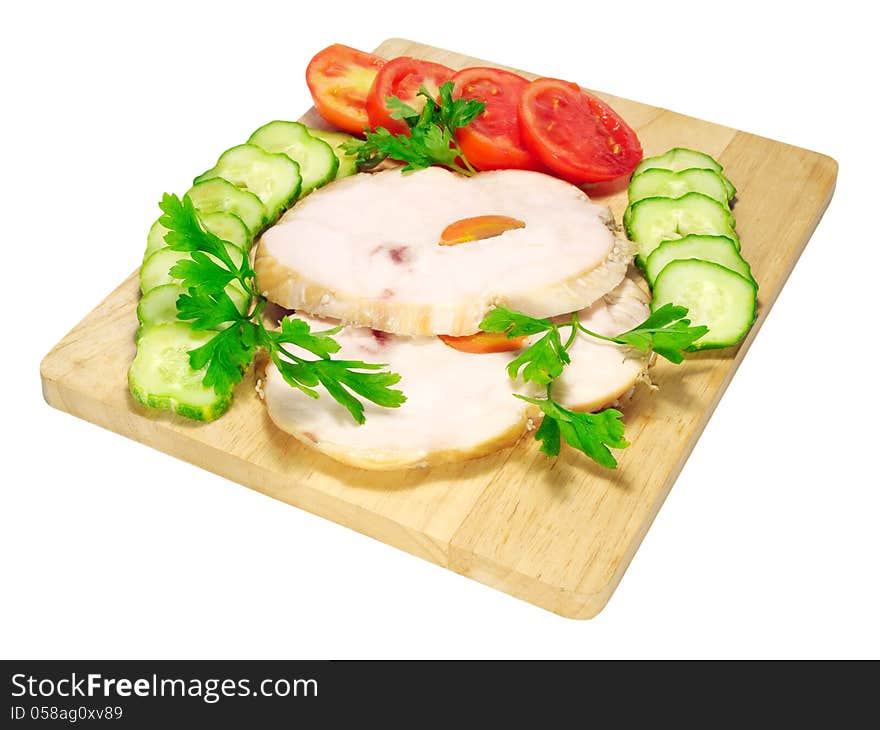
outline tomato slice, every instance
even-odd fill
[[[370,88],[378,72],[387,62],[381,57],[338,44],[334,44],[324,49],[314,56],[306,69],[306,79],[316,108],[322,117],[337,128],[355,134],[362,134],[369,124],[366,108],[366,99]]]
[[[546,171],[546,167],[526,148],[521,136],[518,119],[518,105],[523,92],[529,84],[528,80],[514,73],[495,68],[475,67],[461,70],[451,78],[455,83],[454,96],[483,101],[486,105],[485,111],[468,125],[457,130],[456,137],[462,150],[470,163],[479,170],[506,169],[510,168]]]
[[[482,331],[471,335],[461,336],[438,335],[446,345],[462,352],[474,354],[485,354],[510,351],[521,349],[524,345],[527,336],[509,338],[503,333],[491,333]]]
[[[454,71],[444,65],[409,57],[403,56],[394,59],[385,64],[376,77],[367,97],[366,106],[370,124],[373,128],[381,126],[396,134],[407,134],[410,128],[403,120],[393,119],[386,105],[388,96],[396,96],[412,107],[420,111],[424,105],[425,99],[417,94],[423,84],[436,99],[439,92],[439,87],[453,76]]]
[[[642,149],[636,134],[613,109],[600,99],[581,90],[576,84],[556,79],[544,78],[532,82],[523,92],[519,106],[520,129],[526,146],[545,164],[559,176],[574,184],[607,181],[631,173],[642,158]]]

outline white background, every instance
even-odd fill
[[[3,357],[2,501],[0,505],[0,653],[4,658],[669,657],[877,657],[880,653],[878,395],[876,74],[879,67],[873,25],[843,1],[809,12],[809,4],[737,3],[536,3],[527,14],[514,3],[356,3],[18,3],[4,10],[0,47],[2,73]],[[223,150],[269,119],[295,118],[311,104],[302,74],[311,54],[335,40],[369,50],[389,36],[408,37],[590,86],[829,154],[841,163],[835,198],[617,591],[603,613],[590,623],[569,621],[47,407],[41,397],[37,365],[52,345],[137,266],[161,191],[180,191]]]

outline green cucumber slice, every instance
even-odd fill
[[[625,228],[628,227],[632,217],[634,205],[648,199],[644,197],[642,200],[631,202],[624,211],[623,222]],[[727,211],[727,215],[731,227],[735,227],[736,223],[735,217],[729,206],[724,203],[718,203]],[[667,196],[653,196],[652,199],[661,199],[680,200],[693,193],[686,193],[676,198],[670,198]],[[739,245],[738,237],[734,236],[736,240],[737,245]],[[704,197],[709,197],[700,193]],[[699,193],[694,192],[695,195]]]
[[[629,188],[629,202],[633,203],[648,197],[664,197],[677,198],[689,192],[699,192],[718,201],[724,205],[728,205],[728,197],[723,178],[719,173],[708,169],[689,169],[676,172],[659,168],[652,168],[632,178]]]
[[[741,255],[732,240],[724,236],[715,236],[691,234],[680,239],[664,241],[646,258],[645,273],[649,282],[653,285],[657,277],[667,264],[675,260],[690,259],[698,259],[718,264],[733,271],[754,282],[749,265]]]
[[[249,144],[255,145],[270,153],[283,153],[299,164],[302,181],[300,196],[304,196],[316,188],[321,186],[334,179],[340,163],[329,144],[309,134],[306,126],[298,122],[282,121],[278,120],[269,123],[256,130],[248,140]]]
[[[357,173],[356,156],[352,156],[346,155],[339,146],[351,141],[357,141],[356,137],[342,132],[322,130],[313,128],[307,128],[309,134],[327,143],[331,148],[338,160],[339,164],[336,174],[335,179],[339,179],[353,175]]]
[[[166,284],[177,283],[178,280],[172,277],[170,271],[178,261],[191,258],[190,254],[186,252],[175,251],[166,247],[154,252],[143,262],[140,273],[140,280],[141,292],[145,294],[155,288]],[[227,250],[234,263],[240,265],[243,254],[242,250],[232,244],[227,244]]]
[[[152,224],[147,237],[147,245],[144,254],[144,259],[160,248],[164,248],[166,244],[164,237],[169,230],[163,226],[157,220]]]
[[[138,319],[142,326],[149,326],[167,322],[173,322],[177,320],[177,313],[176,302],[182,291],[180,285],[170,283],[155,287],[141,297],[137,310]]]
[[[249,231],[241,219],[233,213],[216,212],[199,217],[206,229],[223,240],[233,244],[244,250],[249,250],[252,241]],[[148,258],[151,254],[167,245],[163,237],[168,231],[158,220],[153,223],[148,234],[147,245],[144,255],[144,259]]]
[[[233,213],[223,212],[214,212],[199,217],[206,229],[224,241],[231,244],[244,251],[248,251],[253,241],[247,227],[241,219]]]
[[[257,235],[269,221],[268,212],[259,198],[251,192],[242,189],[219,177],[195,184],[187,193],[200,215],[205,217],[216,212],[227,212],[235,215],[242,220],[251,236]]]
[[[728,201],[734,197],[736,190],[732,184],[723,174],[723,168],[716,160],[709,155],[698,151],[685,148],[674,148],[661,155],[644,159],[636,168],[633,173],[634,178],[649,169],[660,168],[676,172],[688,169],[699,168],[712,170],[722,175],[727,192]]]
[[[222,396],[203,384],[206,368],[196,371],[190,367],[188,352],[207,343],[216,333],[212,331],[195,331],[185,324],[176,321],[144,328],[138,341],[137,353],[130,367],[128,376],[130,392],[136,401],[148,407],[169,410],[191,419],[210,422],[225,413],[232,401],[232,393]]]
[[[227,150],[221,155],[215,166],[195,179],[194,185],[218,177],[224,179],[238,187],[254,193],[265,206],[269,216],[269,222],[274,222],[282,212],[294,202],[299,193],[302,182],[299,165],[284,154],[271,154],[252,144],[242,144]]]
[[[716,263],[691,259],[673,261],[665,266],[656,279],[653,291],[652,311],[658,309],[665,304],[670,303],[687,307],[689,320],[695,325],[706,325],[710,330],[692,346],[693,350],[721,348],[735,344],[747,333],[755,319],[757,287],[752,281]]]
[[[739,250],[739,239],[734,229],[735,218],[726,206],[700,193],[689,193],[679,198],[645,198],[629,206],[624,217],[624,224],[629,238],[638,245],[637,262],[644,267],[646,259],[662,241],[681,238],[689,234],[719,235],[731,238]]]
[[[143,328],[167,322],[178,322],[176,302],[183,290],[178,283],[169,283],[155,287],[142,296],[138,304],[137,317]],[[250,297],[238,283],[235,282],[226,287],[226,291],[240,312],[246,314],[250,301]]]

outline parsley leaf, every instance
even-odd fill
[[[341,348],[332,338],[341,328],[312,333],[308,322],[293,318],[285,318],[282,322],[280,331],[267,331],[260,320],[261,341],[268,350],[272,359],[285,381],[312,397],[319,397],[314,388],[320,383],[334,400],[347,409],[357,423],[363,424],[365,420],[363,403],[351,392],[383,407],[400,407],[406,400],[403,392],[389,388],[400,381],[400,374],[382,370],[388,365],[345,360],[334,360],[329,356]],[[306,360],[284,346],[293,345],[319,357],[319,360]],[[381,372],[359,372],[364,370]]]
[[[207,254],[201,251],[191,252],[190,258],[182,258],[170,269],[169,273],[173,278],[180,279],[182,288],[198,287],[223,288],[236,277],[236,273],[219,264]]]
[[[570,357],[561,341],[558,327],[554,327],[508,364],[507,370],[510,377],[514,380],[520,373],[524,381],[545,385],[561,375],[564,367],[570,363]]]
[[[453,99],[452,94],[454,87],[453,82],[445,82],[439,89],[439,116],[444,126],[453,131],[461,127],[466,126],[485,111],[485,103],[465,98]],[[421,87],[419,93],[430,100],[431,98],[425,87]]]
[[[683,361],[685,351],[709,330],[704,325],[692,326],[686,316],[688,312],[687,308],[667,303],[654,312],[645,320],[634,328],[614,337],[605,336],[585,328],[574,318],[571,323],[555,324],[547,319],[539,319],[498,306],[488,313],[480,325],[481,330],[488,332],[504,332],[509,338],[530,335],[570,326],[576,326],[578,330],[590,336],[607,341],[631,346],[641,351],[653,351],[676,364]]]
[[[256,352],[257,326],[248,321],[240,321],[221,331],[204,345],[189,352],[190,364],[195,371],[207,366],[207,370],[203,382],[204,386],[211,387],[219,394],[224,395],[229,393],[237,383],[241,381]]]
[[[203,384],[226,396],[239,383],[261,347],[266,349],[286,382],[314,398],[320,397],[316,387],[320,385],[360,423],[365,421],[362,398],[384,407],[399,407],[405,400],[403,392],[389,388],[401,380],[398,374],[384,370],[388,366],[357,361],[333,360],[330,356],[339,351],[341,345],[332,338],[342,327],[314,332],[306,321],[289,317],[282,320],[280,330],[267,330],[262,317],[267,300],[258,293],[254,274],[247,257],[236,248],[205,229],[190,198],[165,194],[160,204],[163,214],[159,220],[169,231],[164,237],[170,249],[190,254],[172,266],[171,275],[180,280],[185,291],[177,299],[177,318],[200,331],[219,330],[207,343],[189,352],[190,366],[195,370],[206,368]],[[252,298],[245,313],[240,312],[227,291],[230,285],[239,287]],[[286,349],[291,345],[319,359],[310,360]]]
[[[550,456],[558,455],[560,448],[560,436],[566,443],[582,452],[604,467],[612,469],[617,468],[617,462],[609,448],[622,449],[630,445],[624,437],[624,426],[621,412],[610,408],[597,413],[578,413],[565,408],[550,398],[538,399],[517,395],[516,397],[536,405],[543,411],[545,417],[535,435],[536,440],[542,441],[541,451]]]
[[[164,214],[159,218],[159,224],[170,230],[165,234],[165,241],[170,250],[187,252],[202,251],[212,254],[225,263],[230,268],[234,268],[226,250],[227,243],[205,229],[198,217],[197,212],[190,198],[186,195],[182,200],[175,195],[165,193],[158,205]]]
[[[502,307],[496,307],[487,314],[480,324],[480,329],[487,332],[506,333],[508,338],[512,338],[545,332],[555,326],[547,319],[539,319]]]
[[[330,336],[339,332],[343,328],[339,327],[321,332],[313,333],[308,323],[300,319],[287,317],[281,321],[281,331],[264,330],[270,346],[275,345],[292,344],[316,355],[321,358],[326,359],[333,353],[337,352],[340,348],[339,344]]]
[[[195,330],[208,330],[220,328],[223,324],[237,321],[243,318],[237,307],[224,289],[201,289],[192,287],[178,297],[177,301],[178,319],[185,321]]]
[[[357,423],[362,424],[365,420],[363,404],[352,392],[383,407],[397,408],[407,400],[401,391],[389,388],[400,381],[400,375],[390,372],[368,372],[382,370],[386,365],[352,361],[325,359],[306,361],[285,349],[277,347],[270,349],[273,361],[287,382],[315,398],[319,395],[312,388],[320,383],[337,402],[347,409]]]
[[[557,420],[549,417],[542,418],[539,428],[535,432],[534,438],[541,442],[540,450],[548,456],[556,456],[560,453],[561,445],[559,424]]]
[[[392,118],[404,120],[409,128],[409,134],[394,134],[382,126],[365,133],[365,141],[351,141],[342,146],[346,154],[355,156],[359,169],[372,169],[388,158],[406,163],[403,172],[440,165],[466,175],[474,174],[475,170],[466,159],[455,137],[455,130],[470,123],[485,110],[485,103],[469,99],[452,99],[454,85],[451,81],[443,84],[439,90],[439,100],[433,98],[431,94],[423,85],[417,94],[425,98],[425,104],[420,113],[397,97],[388,97],[386,103]]]
[[[654,312],[643,322],[636,327],[615,337],[607,337],[599,335],[579,326],[581,331],[598,338],[633,347],[641,351],[653,350],[659,355],[676,364],[682,363],[684,356],[684,352],[697,340],[708,332],[708,327],[701,325],[691,327],[690,320],[685,318],[688,312],[687,308],[667,303]]]
[[[191,253],[190,259],[182,258],[170,272],[174,277],[183,279],[182,285],[186,288],[193,286],[224,286],[235,277],[243,281],[254,275],[247,258],[235,244],[224,241],[204,227],[189,196],[180,199],[176,195],[165,193],[159,205],[164,214],[159,219],[160,224],[169,229],[165,236],[165,242],[170,250]]]
[[[708,330],[703,326],[690,326],[685,307],[666,304],[649,315],[647,319],[636,327],[615,337],[609,337],[590,331],[581,324],[576,313],[566,323],[536,318],[502,307],[497,307],[488,313],[479,326],[484,332],[505,333],[508,338],[544,334],[507,365],[511,380],[521,376],[524,381],[546,386],[547,398],[537,399],[517,394],[517,397],[539,406],[545,415],[534,436],[541,444],[541,451],[549,456],[558,456],[563,440],[604,466],[615,469],[617,463],[609,449],[628,447],[620,412],[612,409],[590,414],[572,412],[552,399],[552,385],[571,361],[568,350],[574,344],[578,331],[602,340],[633,347],[642,351],[652,350],[674,363],[681,363],[686,350]],[[564,343],[560,332],[565,326],[571,330]]]
[[[366,142],[348,142],[343,145],[343,149],[346,154],[355,155],[358,169],[363,170],[372,169],[382,163],[385,159],[389,158],[408,162],[404,171],[428,167],[433,164],[433,158],[419,145],[414,145],[411,137],[393,134],[384,127],[379,127],[373,132],[366,132]]]
[[[449,129],[435,125],[424,127],[417,127],[412,129],[411,146],[419,150],[418,154],[425,160],[429,160],[428,164],[421,163],[421,167],[427,167],[433,164],[438,164],[459,171],[466,175],[469,171],[459,165],[456,160],[463,154],[458,147],[454,135]],[[411,162],[410,169],[414,169]]]
[[[386,372],[359,372],[359,370],[377,370],[386,366],[356,361],[321,360],[314,363],[318,378],[334,399],[349,410],[351,414],[358,423],[364,423],[363,404],[348,393],[347,389],[383,407],[398,408],[406,399],[402,392],[388,387],[399,382],[401,377],[396,373]]]
[[[319,398],[318,392],[313,389],[320,382],[315,371],[311,364],[305,361],[297,362],[293,362],[284,359],[278,356],[277,352],[273,352],[272,357],[274,363],[284,379],[288,384],[302,391],[309,396],[316,399]]]

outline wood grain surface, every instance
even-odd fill
[[[569,449],[556,459],[544,458],[529,435],[515,447],[477,460],[424,470],[376,473],[343,466],[307,448],[272,426],[255,392],[252,373],[241,385],[230,413],[210,424],[199,424],[141,407],[130,397],[125,376],[135,352],[136,309],[139,293],[136,273],[129,277],[52,349],[40,366],[45,399],[50,405],[170,454],[283,501],[312,512],[564,616],[589,619],[601,610],[612,594],[720,398],[832,197],[838,165],[827,156],[597,91],[637,130],[647,157],[681,145],[702,150],[717,158],[739,191],[735,211],[743,251],[760,286],[758,320],[739,347],[694,355],[678,368],[662,361],[651,370],[657,390],[640,387],[623,409],[630,448],[618,453],[620,469],[607,472]],[[498,65],[405,40],[389,39],[376,50],[383,56],[414,55],[457,68],[472,65]],[[608,204],[619,221],[626,202],[626,191],[591,195]],[[143,242],[131,242],[133,258],[140,255]],[[313,109],[303,118],[311,124],[319,121]]]

